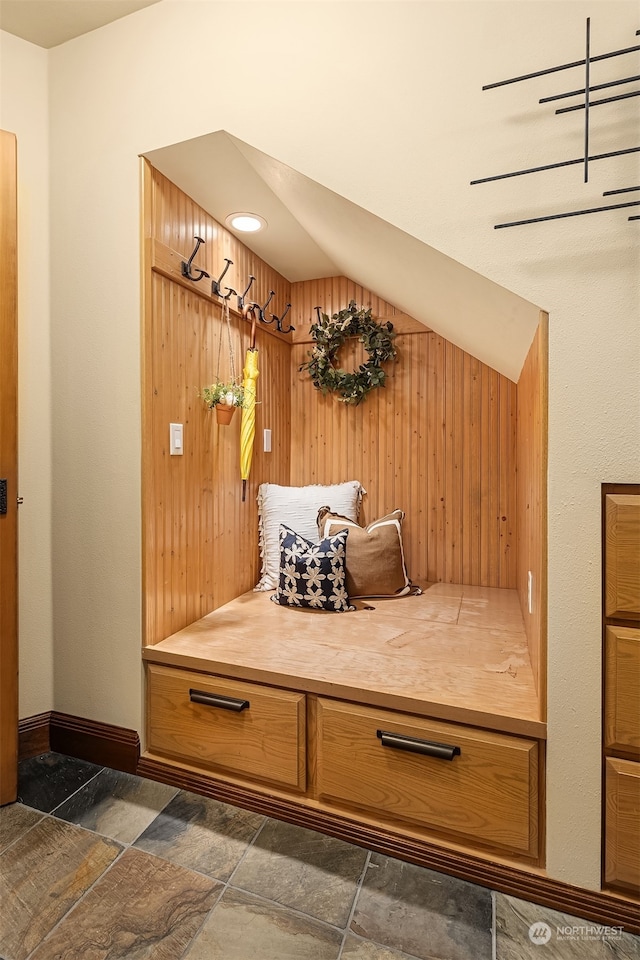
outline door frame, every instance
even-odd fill
[[[0,805],[15,801],[17,797],[18,743],[18,548],[17,539],[18,483],[17,449],[18,436],[17,413],[18,348],[17,339],[17,140],[14,134],[0,130],[0,447],[0,478],[6,479],[6,513],[0,514]]]

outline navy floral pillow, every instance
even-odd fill
[[[346,589],[346,571],[345,564],[348,530],[344,529],[318,543],[307,540],[282,523],[279,530],[280,561],[278,587],[270,599],[281,605],[339,612],[355,610],[350,604]]]

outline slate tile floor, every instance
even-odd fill
[[[589,923],[306,830],[170,787],[51,752],[20,764],[19,802],[0,809],[0,960],[465,960],[640,960],[640,938],[624,934],[589,941],[588,935],[562,939],[559,929]],[[545,943],[534,943],[529,936],[530,925],[548,926],[552,937]]]

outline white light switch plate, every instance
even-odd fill
[[[264,439],[263,448],[264,452],[271,452],[272,447],[271,446],[271,429],[263,429],[263,441]]]
[[[183,425],[179,423],[170,423],[170,455],[183,455]]]

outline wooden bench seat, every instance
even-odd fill
[[[269,600],[269,594],[248,592],[143,652],[148,661],[313,693],[543,739],[547,728],[542,719],[517,594],[512,590],[443,584],[427,585],[422,595],[383,601],[359,602],[354,613],[334,614],[280,607]]]

